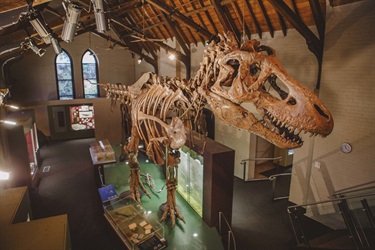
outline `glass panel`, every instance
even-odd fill
[[[85,98],[94,98],[98,97],[98,86],[90,83],[97,83],[97,63],[96,58],[92,51],[87,51],[84,55],[82,59],[82,67],[83,79],[89,81],[83,81],[84,83],[84,90]]]
[[[97,79],[96,68],[96,64],[88,63],[83,63],[82,67],[83,69],[83,78],[86,79],[90,80],[91,79]]]
[[[71,64],[70,59],[68,55],[64,50],[63,52],[58,55],[56,59],[56,62],[57,64],[62,63],[66,63],[70,64],[70,62]]]
[[[180,194],[192,207],[200,216],[202,216],[203,198],[203,157],[187,147],[185,145],[179,150],[181,155],[180,160],[178,171],[178,176],[179,176],[177,189]]]
[[[371,245],[371,235],[373,235],[374,229],[371,221],[373,217],[371,210],[374,203],[375,196],[372,192],[367,194],[350,196],[330,201],[330,200],[315,203],[308,205],[296,206],[292,206],[288,208],[289,213],[295,235],[298,242],[314,247],[318,244],[328,244],[328,241],[324,242],[323,240],[330,239],[330,242],[340,242],[341,245],[351,247],[350,249],[361,249],[355,247],[364,247],[369,250]]]
[[[95,56],[94,56],[92,51],[87,51],[84,55],[82,61],[82,63],[91,63],[96,64],[96,60]]]
[[[73,99],[73,91],[72,87],[73,85],[72,81],[68,80],[60,80],[58,81],[59,95],[60,99],[64,99],[62,100],[69,99]]]
[[[72,79],[72,74],[71,65],[69,64],[57,64],[57,76],[58,80],[68,80]]]
[[[69,100],[74,99],[73,85],[72,68],[71,61],[69,56],[64,50],[63,52],[59,54],[56,58],[56,72],[57,76],[58,86],[59,99],[62,100]]]

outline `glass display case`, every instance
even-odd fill
[[[104,139],[106,140],[101,140],[97,142],[91,143],[89,148],[91,157],[94,165],[117,162],[116,161],[115,157],[115,153],[111,145],[108,140]]]
[[[183,146],[180,150],[181,157],[180,158],[181,161],[178,168],[178,186],[177,190],[180,194],[193,208],[202,218],[203,204],[203,168],[204,158],[196,152],[185,146]]]
[[[105,212],[104,215],[110,224],[128,248],[132,250],[146,250],[150,249],[155,250],[166,248],[166,242],[164,238],[164,228],[153,216],[150,212],[145,211],[142,206],[129,196],[125,198],[118,198],[107,202],[104,208]]]

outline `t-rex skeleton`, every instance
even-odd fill
[[[132,125],[130,142],[124,146],[125,152],[137,151],[140,140],[144,140],[147,154],[156,164],[163,164],[166,158],[164,144],[169,151],[178,149],[185,143],[186,137],[185,127],[190,120],[194,120],[193,124],[198,124],[204,106],[208,105],[216,117],[226,124],[254,133],[281,148],[294,148],[301,147],[303,143],[299,135],[301,131],[308,132],[313,136],[320,135],[324,137],[330,134],[333,128],[333,120],[331,114],[314,93],[287,74],[276,57],[274,50],[254,40],[246,41],[240,48],[231,32],[223,36],[219,35],[219,42],[212,41],[204,53],[203,60],[197,73],[194,78],[188,81],[171,78],[163,78],[153,73],[145,73],[135,84],[128,86],[117,84],[100,84],[107,92],[107,97],[128,106],[131,114]],[[170,212],[174,213],[179,210],[175,206],[175,201],[169,199],[169,194],[167,202]],[[252,112],[240,105],[244,103],[251,103],[255,108]]]

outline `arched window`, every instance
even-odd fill
[[[72,62],[70,57],[68,53],[64,50],[61,53],[56,56],[55,60],[56,74],[57,78],[57,82],[58,96],[59,100],[69,100],[74,99],[74,94],[73,73]]]
[[[85,98],[94,98],[98,97],[99,90],[98,89],[98,85],[94,84],[98,82],[98,67],[97,59],[95,53],[91,50],[85,50],[87,51],[83,54],[82,61],[82,72],[84,88],[84,94]]]

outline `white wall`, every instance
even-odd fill
[[[333,192],[346,188],[375,180],[375,94],[375,34],[374,30],[375,18],[375,0],[365,0],[332,8],[327,5],[327,17],[324,52],[322,79],[320,93],[320,97],[332,113],[335,124],[332,134],[325,138],[310,139],[303,148],[297,150],[295,155],[290,200],[298,204],[328,199]],[[345,154],[340,151],[340,145],[344,142],[349,142],[354,150],[350,154]]]

